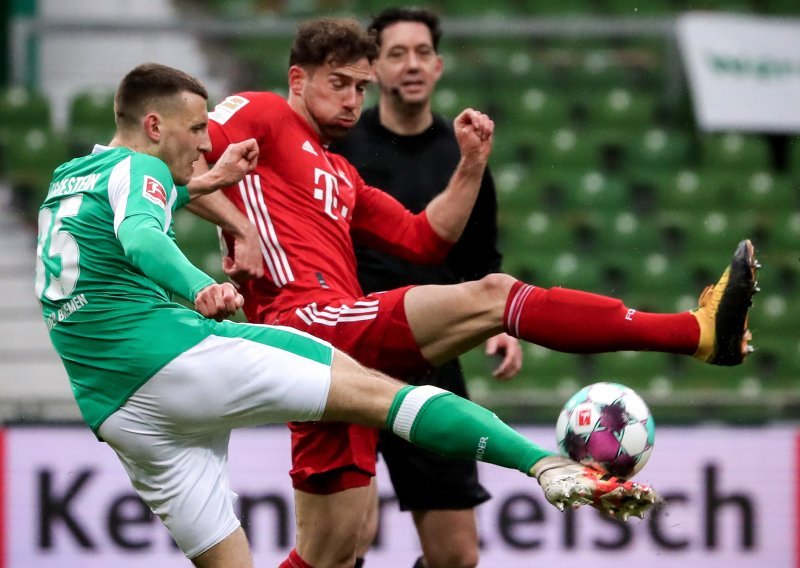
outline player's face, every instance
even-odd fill
[[[307,119],[319,134],[323,143],[328,143],[345,135],[356,123],[360,116],[367,86],[371,78],[371,70],[369,61],[365,58],[355,62],[343,65],[333,65],[328,63],[308,71],[294,66],[290,71],[290,85],[292,89],[292,95]]]
[[[193,165],[199,158],[201,153],[210,151],[211,144],[208,132],[208,118],[206,100],[197,94],[185,92],[178,96],[180,100],[166,112],[161,115],[161,136],[158,155],[168,166],[176,184],[181,185],[187,184],[192,177]]]
[[[387,96],[409,105],[427,104],[441,75],[443,67],[442,59],[435,51],[430,31],[425,24],[418,22],[397,22],[385,28],[381,33],[381,46],[379,56],[374,65],[374,71],[383,95]]]

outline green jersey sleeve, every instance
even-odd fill
[[[176,210],[186,206],[190,201],[190,196],[187,186],[176,186],[176,190],[178,194],[176,204],[174,210]]]
[[[152,217],[144,215],[127,216],[118,229],[118,237],[127,257],[146,276],[163,288],[194,302],[197,293],[204,288],[215,283],[213,279],[191,264],[171,238],[163,232]]]
[[[109,201],[114,212],[114,230],[123,247],[126,257],[146,276],[163,288],[192,301],[201,289],[215,282],[189,262],[171,238],[172,215],[175,209],[188,201],[188,189],[175,186],[167,165],[159,159],[145,154],[132,154],[128,171],[120,170],[119,179],[109,179]]]

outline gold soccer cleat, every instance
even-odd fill
[[[745,357],[755,349],[748,343],[753,338],[748,328],[748,313],[754,294],[759,291],[757,286],[756,273],[760,265],[754,257],[754,248],[750,240],[744,240],[738,245],[730,264],[716,284],[708,286],[701,294],[697,308],[691,312],[697,320],[700,327],[700,341],[694,357],[711,364],[726,366],[733,366],[742,363]]]
[[[650,487],[635,482],[622,480],[560,456],[551,456],[542,459],[534,465],[532,472],[540,484],[548,501],[563,512],[567,507],[574,508],[588,504],[613,517],[625,521],[631,516],[643,518],[645,513],[660,500],[657,494]]]

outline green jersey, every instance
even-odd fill
[[[192,301],[197,292],[215,281],[190,265],[175,244],[171,224],[175,209],[189,202],[186,187],[176,187],[166,164],[159,159],[124,148],[97,148],[94,154],[72,160],[57,168],[40,212],[35,289],[52,342],[65,364],[75,398],[85,421],[94,430],[134,392],[168,362],[212,333],[214,323],[196,312],[171,301],[171,292],[176,292]]]

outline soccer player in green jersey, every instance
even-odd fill
[[[534,445],[481,407],[433,386],[412,387],[363,367],[322,340],[288,328],[223,321],[242,306],[242,297],[231,283],[219,284],[189,263],[174,242],[171,224],[174,211],[196,197],[242,179],[253,167],[259,152],[253,139],[230,145],[211,171],[192,179],[193,163],[210,148],[207,126],[207,92],[200,82],[177,69],[147,63],[132,70],[122,81],[115,96],[116,133],[110,144],[58,167],[40,211],[35,290],[54,346],[64,362],[80,412],[95,434],[114,449],[141,497],[162,520],[183,552],[198,567],[251,567],[248,541],[234,513],[234,495],[229,488],[226,463],[231,429],[284,421],[351,421],[371,427],[383,427],[422,447],[447,455],[480,460],[521,471],[538,479],[548,501],[560,508],[588,503],[614,516],[642,515],[657,499],[649,487],[608,478]],[[176,294],[194,303],[196,311],[171,301]],[[228,273],[248,269],[228,260]],[[214,221],[224,223],[226,214],[222,204]],[[314,528],[298,526],[298,534]]]

